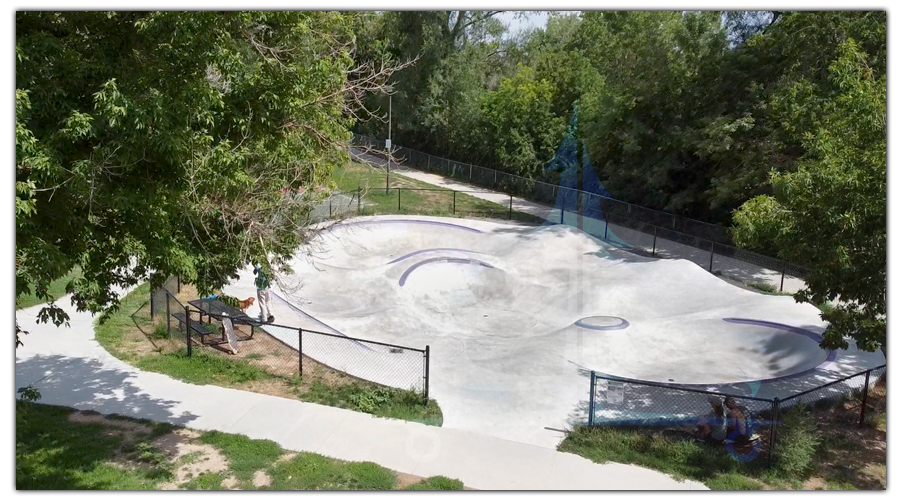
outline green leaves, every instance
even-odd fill
[[[17,290],[33,282],[39,292],[78,263],[85,274],[73,287],[76,307],[95,311],[115,306],[114,286],[129,286],[152,272],[179,275],[205,289],[217,288],[229,280],[237,268],[253,260],[279,259],[290,255],[305,236],[305,216],[312,201],[282,203],[282,186],[313,188],[327,178],[331,166],[345,159],[350,106],[344,99],[353,43],[350,20],[336,12],[18,12],[16,18],[16,130]],[[56,322],[64,317],[51,308],[42,317]]]
[[[839,93],[825,106],[816,131],[809,134],[805,143],[807,150],[795,171],[770,175],[774,197],[757,198],[747,202],[735,213],[736,237],[742,244],[760,244],[773,241],[781,256],[811,269],[806,288],[797,295],[798,300],[815,304],[840,298],[838,306],[822,315],[831,324],[825,334],[824,345],[831,348],[847,348],[846,337],[853,338],[861,349],[874,350],[886,343],[886,123],[882,118],[886,111],[886,89],[884,76],[876,79],[857,43],[849,39],[839,49],[839,57],[830,65],[829,82]]]

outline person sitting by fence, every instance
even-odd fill
[[[747,417],[734,398],[729,396],[725,398],[725,405],[728,409],[727,415],[727,439],[737,445],[743,445],[749,443],[751,439],[750,433],[748,428]]]
[[[696,435],[698,439],[719,443],[723,442],[727,436],[726,418],[724,409],[720,398],[711,394],[708,399],[712,409],[708,414],[701,418]]]

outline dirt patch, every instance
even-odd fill
[[[397,477],[397,488],[402,489],[422,481],[426,479],[419,476],[414,475],[396,471],[394,472]]]
[[[153,446],[160,450],[173,462],[179,465],[174,472],[174,480],[164,485],[168,489],[174,489],[203,473],[211,473],[224,472],[228,470],[228,462],[218,449],[210,445],[195,442],[199,434],[193,431],[185,429],[180,429],[165,435],[153,441]]]
[[[848,483],[861,490],[886,490],[886,432],[870,421],[862,426],[858,424],[860,412],[860,402],[850,401],[835,408],[815,412],[815,420],[822,442],[819,447],[817,467],[808,483],[818,487],[820,480]],[[886,387],[879,383],[869,393],[867,404],[867,414],[871,416],[882,414],[886,407]]]
[[[119,435],[123,440],[123,444],[128,444],[133,442],[140,436],[148,436],[152,431],[150,427],[144,424],[125,420],[109,419],[96,412],[90,411],[78,411],[71,413],[68,417],[69,421],[82,424],[98,424],[108,428],[106,432],[111,435]]]
[[[267,487],[272,484],[272,479],[270,475],[266,472],[261,470],[257,470],[254,474],[252,481],[254,487],[258,488]]]
[[[803,490],[822,490],[826,489],[826,482],[823,478],[819,477],[812,477],[803,482]]]
[[[232,490],[238,490],[239,481],[233,476],[229,476],[222,481],[222,486],[227,489]]]
[[[298,454],[295,452],[288,452],[283,455],[276,460],[274,464],[278,464],[289,461],[295,458]]]

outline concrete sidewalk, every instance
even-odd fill
[[[16,388],[32,384],[42,392],[41,403],[66,406],[108,414],[113,413],[198,429],[243,434],[255,439],[269,439],[290,450],[314,452],[342,460],[371,461],[397,471],[425,477],[439,475],[459,479],[468,487],[485,490],[704,490],[709,488],[694,481],[679,482],[664,474],[641,467],[611,463],[601,465],[572,454],[463,431],[370,416],[366,414],[294,400],[214,386],[188,384],[157,373],[144,372],[113,357],[94,340],[93,315],[76,312],[66,296],[58,302],[70,316],[70,329],[34,322],[41,305],[15,312],[18,323],[31,334],[23,336],[24,345],[16,350]]]

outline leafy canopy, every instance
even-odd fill
[[[328,178],[331,166],[345,158],[354,88],[348,74],[353,67],[354,17],[334,12],[18,12],[16,16],[16,294],[33,291],[47,300],[47,284],[78,264],[84,274],[69,285],[78,308],[94,311],[116,306],[115,289],[136,284],[152,273],[155,279],[174,274],[197,285],[202,294],[224,285],[241,266],[255,260],[279,266],[308,235],[306,227],[315,189]],[[42,319],[61,323],[67,318],[58,307],[45,308]],[[285,187],[304,189],[305,196],[285,195]]]
[[[872,351],[886,344],[886,219],[887,215],[886,142],[886,75],[876,76],[859,45],[851,39],[841,45],[840,55],[829,68],[829,79],[841,92],[824,105],[816,130],[807,134],[805,140],[806,151],[796,171],[783,173],[773,172],[770,177],[774,193],[749,199],[735,214],[736,238],[742,244],[773,244],[783,258],[808,267],[807,287],[796,295],[798,300],[816,304],[839,298],[838,306],[821,315],[829,324],[823,346],[830,348],[848,348],[847,338],[852,338],[861,349]]]

